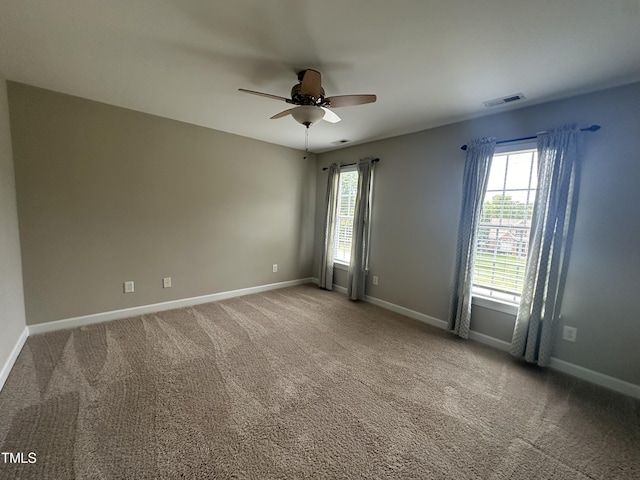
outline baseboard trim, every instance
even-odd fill
[[[28,334],[31,335],[84,326],[103,322],[146,314],[186,307],[262,292],[310,283],[314,280],[311,277],[300,279],[269,284],[235,290],[200,296],[123,309],[52,321],[28,326]]]
[[[8,359],[0,372],[0,391],[28,336],[36,334],[77,327],[161,311],[191,306],[256,293],[310,283],[318,284],[318,278],[310,277],[301,279],[270,284],[166,302],[106,312],[27,326],[18,340]],[[621,393],[640,399],[640,386],[608,375],[604,374],[552,357],[549,367],[553,369]],[[447,323],[442,320],[378,298],[366,295],[364,301],[441,329],[446,329]],[[510,343],[475,331],[470,331],[469,335],[470,339],[503,351],[509,351]],[[338,292],[346,294],[347,288],[334,284],[333,289]]]
[[[425,314],[394,304],[390,302],[366,295],[365,297],[365,301],[389,310],[417,320],[423,323],[431,325],[445,330],[447,326],[447,322]]]
[[[635,398],[640,399],[640,386],[608,375],[591,370],[569,362],[552,357],[550,360],[550,368],[587,381],[630,396]]]
[[[4,364],[0,372],[0,391],[1,391],[8,377],[10,372],[18,357],[29,335],[29,331],[26,325],[22,332]]]
[[[370,296],[365,296],[365,301],[406,316],[432,326],[446,330],[447,326],[447,322],[443,320],[389,302]],[[509,351],[510,345],[508,342],[474,331],[469,331],[469,338],[473,340],[498,349],[504,351]]]
[[[509,352],[510,348],[510,343],[475,331],[469,331],[469,339],[473,340],[491,347],[507,352]]]
[[[344,287],[334,284],[333,286],[333,290],[342,293],[346,295],[348,293],[348,289],[345,287]]]
[[[640,399],[640,386],[614,377],[591,370],[569,362],[552,357],[550,360],[549,368],[565,373],[589,382],[632,397]],[[376,305],[391,311],[402,314],[408,317],[442,329],[446,329],[447,322],[431,316],[370,296],[365,296],[365,301]],[[469,339],[506,352],[510,351],[510,344],[502,340],[474,331],[470,331],[469,335]],[[334,290],[347,292],[345,288],[334,285]]]

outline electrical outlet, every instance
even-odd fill
[[[133,293],[134,291],[134,281],[128,281],[124,282],[124,293]]]
[[[378,276],[373,276],[372,279],[372,284],[374,285],[378,285]]]
[[[577,337],[577,328],[568,326],[564,326],[563,331],[563,339],[570,342],[575,342]]]
[[[166,277],[164,278],[163,279],[163,288],[171,288],[172,286],[172,282],[171,277]]]
[[[272,272],[275,273],[278,271],[278,266],[277,264],[273,264],[272,268]]]

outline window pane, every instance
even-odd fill
[[[503,292],[515,295],[520,295],[523,285],[529,241],[529,234],[537,184],[536,171],[536,162],[537,152],[532,150],[495,155],[492,162],[487,191],[485,197],[478,229],[473,285],[486,288],[490,292]]]
[[[337,211],[334,256],[334,260],[349,264],[351,251],[353,222],[358,175],[357,171],[353,170],[340,172],[338,206]]]
[[[488,182],[487,191],[503,190],[504,185],[504,181],[506,165],[507,155],[495,155],[492,160],[491,168]]]
[[[508,168],[506,184],[512,189],[529,189],[530,172],[531,168],[532,168],[531,153],[523,153],[519,154],[509,155]]]

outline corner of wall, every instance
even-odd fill
[[[0,303],[3,307],[0,311],[0,329],[3,333],[0,337],[0,390],[3,385],[28,336],[24,303],[20,242],[19,237],[15,182],[6,78],[0,72],[0,232],[0,287]]]

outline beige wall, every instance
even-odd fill
[[[10,82],[9,93],[23,262],[27,323],[33,324],[296,279],[311,277],[315,191],[315,159],[303,160],[302,152],[200,127]],[[123,281],[135,280],[135,294],[123,294]],[[162,289],[162,277],[172,276],[173,288]],[[278,264],[278,273],[271,273],[274,263]]]
[[[4,77],[0,74],[0,333],[0,371],[4,367],[21,334],[25,329],[25,317],[20,248],[16,202],[16,196],[9,116],[6,82]]]
[[[450,287],[455,254],[464,159],[460,146],[474,138],[489,136],[506,139],[528,136],[538,131],[572,122],[585,126],[597,123],[603,127],[599,132],[587,135],[576,230],[562,313],[562,323],[579,328],[577,342],[570,343],[557,338],[554,354],[556,358],[636,384],[640,384],[640,324],[636,299],[640,290],[640,186],[640,83],[487,117],[326,153],[319,156],[317,170],[316,243],[314,257],[314,275],[318,276],[326,178],[322,168],[335,161],[349,163],[363,157],[376,156],[381,158],[374,183],[372,230],[370,259],[371,275],[379,276],[379,286],[368,285],[367,294],[443,320],[447,318]],[[508,342],[514,321],[512,316],[474,306],[471,329]],[[347,277],[339,272],[336,277],[339,284]]]

